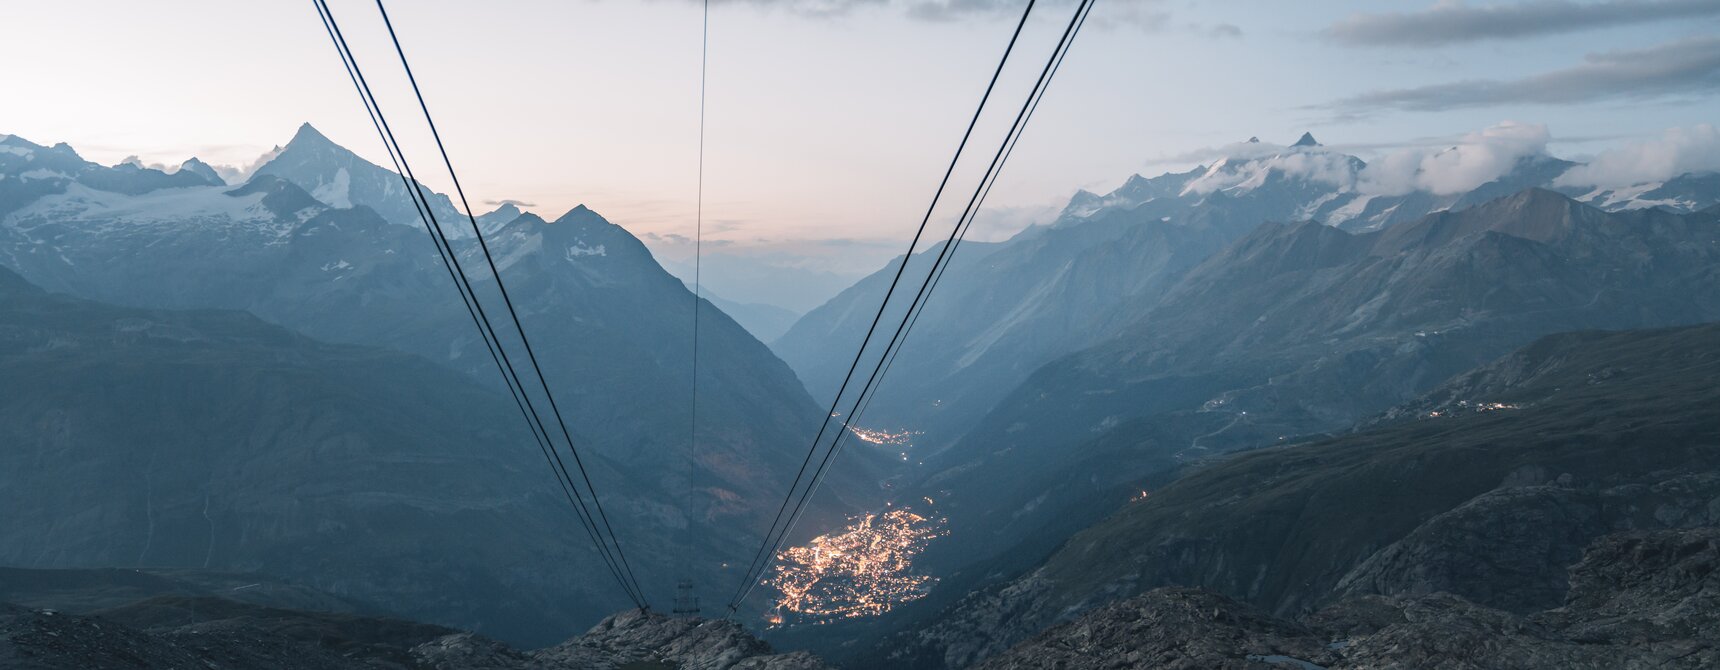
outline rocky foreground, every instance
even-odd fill
[[[411,668],[498,670],[553,669],[606,670],[819,670],[829,667],[808,652],[779,654],[733,621],[674,617],[635,611],[612,615],[588,632],[553,647],[532,651],[518,650],[482,635],[385,618],[279,609],[217,598],[164,597],[82,615],[0,603],[0,667],[11,669],[108,668],[275,668],[280,670]]]
[[[1351,668],[1539,669],[1720,668],[1720,527],[1614,534],[1597,543],[1571,571],[1570,590],[1563,606],[1523,616],[1477,604],[1448,592],[1409,597],[1371,595],[1345,599],[1296,620],[1275,617],[1257,608],[1208,591],[1188,588],[1161,588],[1093,611],[1076,620],[1053,628],[978,666],[987,670],[1059,668],[1142,668],[1233,669],[1277,667],[1304,670]]]

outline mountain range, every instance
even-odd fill
[[[89,163],[67,146],[44,147],[10,136],[0,146],[0,263],[45,290],[125,307],[182,310],[240,310],[324,342],[380,348],[420,356],[505,399],[496,371],[420,222],[399,220],[404,195],[397,175],[359,159],[307,125],[246,183],[230,187],[188,168],[173,172]],[[480,217],[488,244],[581,449],[614,466],[597,484],[649,580],[652,599],[668,601],[680,576],[721,589],[738,577],[721,566],[751,556],[820,414],[791,370],[710,301],[699,301],[632,236],[582,205],[553,221],[503,208]],[[864,466],[840,473],[810,513],[811,523],[834,522],[876,500],[876,477]],[[431,200],[444,227],[469,231],[452,244],[485,303],[500,311],[496,284],[462,214],[455,217],[443,196]],[[695,303],[702,309],[697,452],[691,448],[691,317]],[[29,555],[23,565],[46,567],[89,563],[69,547],[47,547]],[[509,432],[505,447],[531,456],[530,434]],[[611,612],[621,602],[613,589],[592,607]],[[519,356],[517,337],[502,325],[503,342]],[[520,420],[503,415],[485,419],[485,424]],[[442,621],[475,626],[474,620],[438,618]],[[706,560],[683,559],[689,550]]]
[[[1687,175],[1633,192],[1654,195],[1651,202],[1544,188],[1571,165],[1542,156],[1522,159],[1508,175],[1461,195],[1408,194],[1386,201],[1300,176],[1285,161],[1331,154],[1309,141],[1272,155],[1154,179],[1135,178],[1111,196],[1077,196],[1058,223],[1030,229],[1002,244],[963,244],[863,422],[870,428],[924,431],[910,450],[924,464],[894,484],[900,500],[935,499],[955,541],[932,545],[919,560],[944,579],[938,590],[900,615],[894,627],[925,625],[967,592],[1029,569],[1066,539],[1070,528],[1097,522],[1143,489],[1157,488],[1239,449],[1306,442],[1413,399],[1451,377],[1551,333],[1594,328],[1650,328],[1720,320],[1720,212],[1715,175]],[[814,394],[834,392],[839,376],[833,351],[855,349],[888,278],[881,273],[866,279],[803,319],[772,347],[795,367]],[[1227,170],[1252,176],[1206,192],[1190,191],[1191,182]],[[1310,208],[1307,203],[1345,199],[1373,203],[1350,210]],[[926,251],[910,261],[909,274],[926,269]],[[1360,169],[1360,160],[1333,161]]]
[[[1306,660],[1324,653],[1303,643],[1341,628],[1308,612],[1389,598],[1399,617],[1441,590],[1509,621],[1568,616],[1532,644],[1565,645],[1596,619],[1572,613],[1562,580],[1585,558],[1625,552],[1616,529],[1686,531],[1710,498],[1707,393],[1692,386],[1709,366],[1720,303],[1720,176],[1701,172],[1625,189],[1575,188],[1560,181],[1576,164],[1537,153],[1517,158],[1494,179],[1463,190],[1383,190],[1362,161],[1305,138],[1285,148],[1252,141],[1209,167],[1129,181],[1110,194],[1077,193],[1056,220],[999,243],[963,243],[858,432],[870,444],[847,450],[795,541],[832,529],[856,512],[906,504],[941,524],[912,567],[932,579],[924,597],[882,616],[771,630],[771,638],[840,659],[928,667],[1055,665],[1073,634],[1106,640],[1094,654],[1130,653],[1121,622],[1148,615],[1214,632],[1213,621],[1249,620],[1280,637],[1268,654]],[[1,363],[35,392],[0,398],[0,434],[33,447],[4,454],[33,477],[0,485],[0,497],[31,514],[0,538],[4,564],[46,569],[127,566],[259,572],[440,624],[480,630],[519,644],[548,644],[622,606],[555,494],[423,229],[392,172],[359,159],[307,125],[244,183],[228,184],[196,160],[173,172],[84,162],[71,148],[0,139],[0,259]],[[581,205],[551,221],[509,205],[473,217],[494,258],[653,600],[666,604],[678,579],[721,590],[752,553],[898,263],[923,273],[936,249],[897,260],[798,319],[768,347],[759,341],[788,318],[729,294],[698,299],[629,233]],[[499,304],[496,283],[466,216],[437,194],[431,204],[481,297]],[[1485,530],[1541,543],[1497,555],[1457,541]],[[696,435],[692,416],[692,308],[701,317]],[[1408,496],[1390,512],[1345,516],[1371,498]],[[1439,476],[1404,483],[1433,462]]]
[[[983,415],[1041,365],[1109,338],[1119,337],[1197,264],[1266,223],[1314,222],[1356,233],[1377,230],[1442,212],[1457,211],[1531,188],[1547,188],[1609,212],[1657,207],[1689,213],[1720,203],[1720,173],[1695,173],[1626,189],[1599,189],[1556,185],[1559,177],[1578,164],[1535,152],[1515,159],[1506,171],[1476,187],[1446,194],[1417,189],[1390,195],[1373,192],[1365,160],[1327,148],[1307,134],[1287,147],[1252,140],[1232,147],[1232,155],[1195,169],[1152,177],[1132,176],[1110,194],[1076,193],[1053,222],[1027,229],[1000,244],[963,243],[900,356],[887,387],[868,412],[881,424],[922,431],[927,448],[944,448],[967,433]],[[826,400],[836,389],[900,258],[800,318],[772,347],[797,372],[815,398]],[[906,276],[921,277],[935,249],[915,255]]]

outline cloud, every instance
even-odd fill
[[[1603,0],[1596,2],[1575,2],[1571,0],[1542,0],[1481,6],[1472,6],[1460,0],[1443,0],[1421,11],[1382,13],[1357,13],[1327,28],[1322,34],[1335,42],[1351,46],[1392,46],[1433,47],[1484,40],[1532,36],[1660,21],[1720,15],[1720,4],[1711,0]]]
[[[285,149],[278,145],[264,153],[251,162],[243,166],[223,165],[211,165],[212,169],[228,184],[238,184],[246,182],[261,167],[274,159]]]
[[[1679,40],[1640,50],[1590,53],[1576,66],[1515,80],[1473,80],[1411,88],[1379,91],[1343,99],[1323,106],[1350,115],[1373,110],[1433,111],[1517,104],[1566,104],[1610,100],[1639,100],[1683,95],[1704,97],[1720,91],[1720,37],[1709,36]]]
[[[645,232],[640,234],[640,237],[650,242],[677,245],[682,245],[689,244],[693,241],[687,236],[674,233],[663,234],[654,232]]]
[[[1400,195],[1419,190],[1443,195],[1470,191],[1507,173],[1524,157],[1544,154],[1551,135],[1545,125],[1507,121],[1465,136],[1455,145],[1443,150],[1406,149],[1391,153],[1370,163],[1360,173],[1357,188],[1361,192],[1378,195]]]
[[[1044,202],[1012,205],[986,205],[975,214],[965,239],[978,242],[991,242],[1005,240],[1030,226],[1048,224],[1055,221],[1068,202],[1068,196],[1061,196]]]
[[[493,199],[484,201],[486,205],[498,207],[511,205],[517,208],[533,208],[537,207],[537,203],[523,201],[514,199]]]
[[[1666,180],[1687,172],[1710,170],[1720,170],[1720,131],[1712,124],[1699,124],[1694,126],[1667,129],[1660,138],[1629,143],[1617,148],[1603,151],[1587,164],[1574,167],[1555,180],[1556,185],[1616,188]]]
[[[896,12],[917,20],[940,22],[957,21],[994,16],[1017,16],[1024,7],[1024,0],[714,0],[713,4],[744,5],[816,18],[833,18],[846,16],[857,10],[879,9]],[[1166,27],[1171,17],[1169,13],[1151,9],[1166,4],[1168,0],[1112,0],[1101,4],[1091,23],[1100,28],[1129,27],[1154,33]],[[1240,29],[1227,23],[1210,29],[1214,37],[1232,37],[1240,35]],[[1041,7],[1073,6],[1072,0],[1042,3]],[[1208,32],[1203,26],[1197,32]]]
[[[1234,24],[1226,23],[1221,23],[1212,26],[1206,30],[1208,35],[1214,38],[1241,38],[1243,35],[1242,29]]]
[[[157,170],[165,173],[174,170],[162,162],[144,163],[139,155],[133,154],[120,161],[117,165],[129,165],[141,169]]]

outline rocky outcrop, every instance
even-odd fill
[[[1328,653],[1317,632],[1301,625],[1273,617],[1258,609],[1217,594],[1197,589],[1165,588],[1101,608],[1087,616],[1049,630],[1010,651],[978,666],[990,670],[1017,670],[1031,668],[1143,668],[1227,670],[1264,667],[1268,659],[1324,661]]]
[[[1489,606],[1523,614],[1560,605],[1570,584],[1565,567],[1575,562],[1593,539],[1612,531],[1720,524],[1720,473],[1707,472],[1591,490],[1576,488],[1570,482],[1503,488],[1485,493],[1449,512],[1438,515],[1352,570],[1340,583],[1336,591],[1345,595],[1376,594],[1409,595],[1450,592]]]
[[[58,668],[232,669],[341,670],[348,668],[429,668],[439,670],[613,670],[660,667],[681,670],[826,670],[830,667],[808,652],[774,653],[768,645],[729,620],[675,618],[634,611],[610,617],[586,634],[545,650],[521,651],[480,635],[390,619],[275,610],[231,601],[201,599],[194,605],[204,613],[195,622],[178,625],[147,625],[136,610],[159,610],[160,604],[152,601],[94,614],[76,614],[0,603],[0,667],[27,670]]]
[[[546,667],[595,668],[619,667],[628,663],[653,662],[669,664],[681,670],[821,670],[828,667],[812,655],[804,652],[774,654],[769,644],[759,639],[731,620],[668,616],[634,610],[610,616],[582,636],[536,653],[534,657]]]
[[[70,668],[187,668],[232,669],[266,667],[288,670],[337,670],[376,667],[360,659],[351,658],[256,629],[211,631],[196,634],[185,632],[154,633],[142,631],[102,618],[0,604],[0,667],[21,670],[40,670]]]
[[[1585,642],[1619,643],[1685,640],[1714,647],[1720,646],[1720,528],[1706,527],[1697,529],[1656,531],[1609,536],[1596,544],[1579,563],[1571,567],[1570,592],[1565,607],[1541,615],[1537,618],[1566,631],[1570,638]]]
[[[1609,535],[1597,541],[1571,569],[1571,589],[1563,606],[1526,616],[1487,607],[1450,593],[1389,597],[1371,595],[1347,598],[1293,622],[1219,595],[1197,589],[1163,588],[1095,610],[1073,621],[1053,628],[977,666],[985,669],[1094,668],[1285,668],[1298,670],[1454,668],[1459,670],[1501,668],[1535,669],[1708,668],[1720,664],[1720,528],[1699,528]]]

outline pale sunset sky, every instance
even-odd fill
[[[998,239],[1050,216],[1076,189],[1109,190],[1133,174],[1186,168],[1215,156],[1209,148],[1253,137],[1288,144],[1304,131],[1367,160],[1394,151],[1440,148],[1505,120],[1546,126],[1551,154],[1577,159],[1676,140],[1685,162],[1720,164],[1712,133],[1720,81],[1720,0],[1552,0],[1449,2],[1100,0],[976,226],[975,239]],[[705,233],[714,268],[744,260],[851,278],[902,252],[1025,2],[977,0],[716,0],[710,7]],[[469,194],[488,204],[512,199],[550,219],[582,202],[643,238],[670,265],[685,261],[693,226],[698,130],[701,5],[693,0],[490,1],[394,0],[388,6]],[[161,0],[12,3],[0,51],[6,74],[0,131],[41,143],[67,142],[92,161],[177,164],[189,156],[242,168],[309,121],[335,141],[380,164],[386,158],[309,1]],[[401,142],[425,166],[435,161],[371,0],[333,0],[331,4],[392,118],[410,129]],[[1069,0],[1043,0],[1037,7],[991,115],[975,140],[988,155],[1074,5]],[[446,191],[446,177],[426,179]]]

